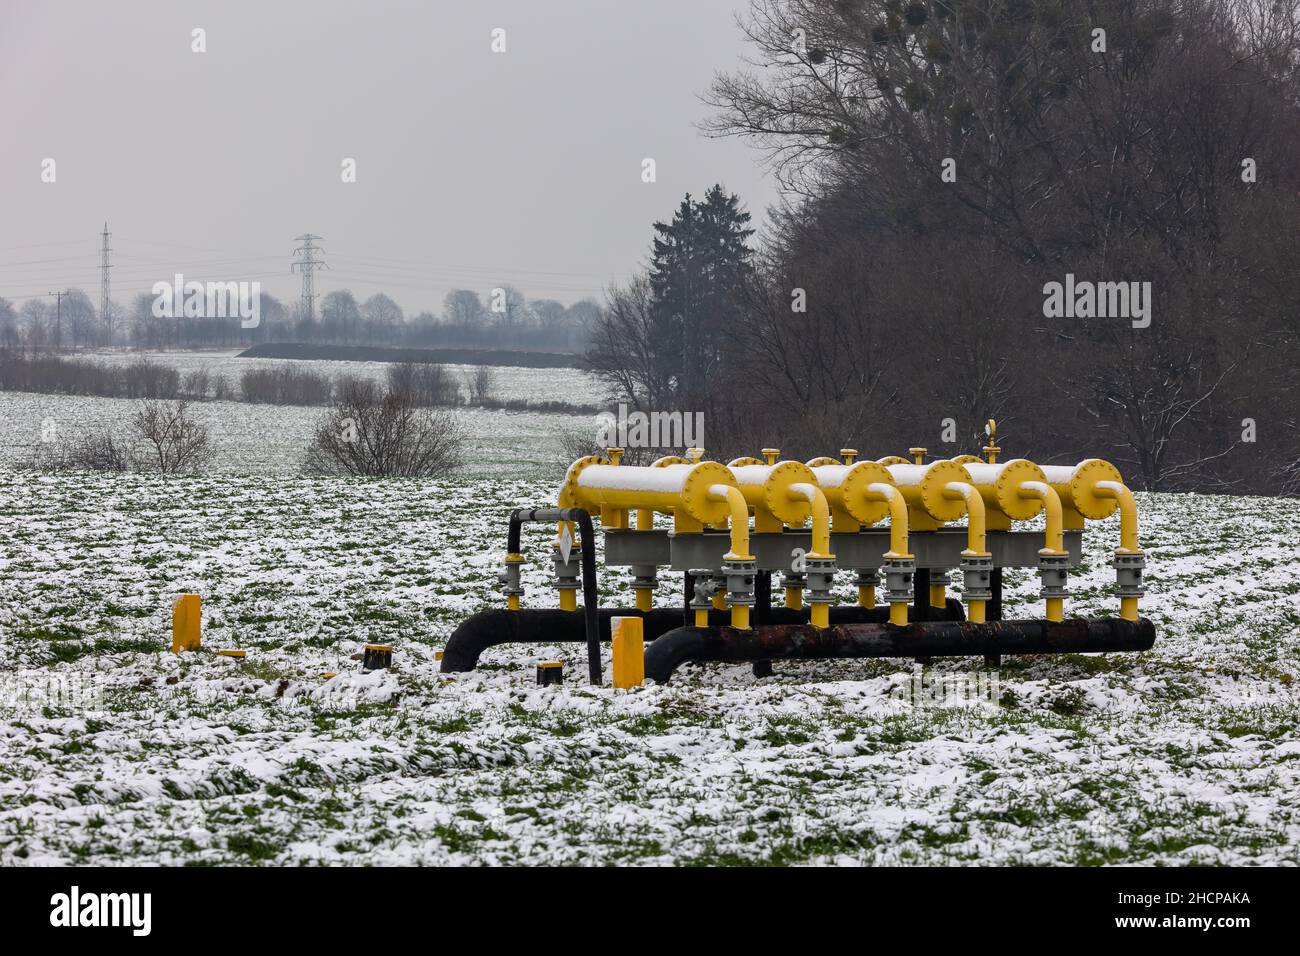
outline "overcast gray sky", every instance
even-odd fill
[[[0,295],[15,301],[76,285],[98,302],[98,235],[106,219],[113,234],[113,298],[122,304],[179,270],[189,279],[255,279],[288,304],[299,295],[299,280],[287,272],[295,235],[319,233],[333,271],[318,274],[317,292],[350,287],[360,298],[385,290],[409,312],[439,309],[446,290],[516,284],[530,297],[575,301],[633,273],[646,259],[652,221],[669,217],[684,191],[700,194],[716,180],[740,195],[758,221],[777,195],[755,149],[739,141],[705,139],[693,125],[708,112],[698,98],[716,70],[734,68],[745,49],[733,19],[745,0],[174,0],[4,0],[0,13],[3,143],[0,153]],[[191,30],[206,29],[207,53],[191,53]],[[357,183],[340,181],[343,158],[356,158]],[[658,182],[641,182],[641,160],[656,159]],[[56,160],[57,182],[41,183],[41,163]],[[491,31],[505,29],[507,52],[493,54]]]

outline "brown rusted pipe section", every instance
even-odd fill
[[[725,627],[696,628],[682,627],[660,636],[645,652],[645,677],[665,684],[680,665],[688,662],[734,662],[763,660],[888,657],[897,658],[1142,651],[1151,649],[1156,635],[1150,620],[1129,621],[1121,618],[1074,619],[1057,622],[1040,620],[974,622],[960,621],[926,621],[900,626],[872,623],[841,624],[821,629],[804,624],[763,626],[743,631]]]

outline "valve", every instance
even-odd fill
[[[1138,620],[1137,604],[1138,599],[1144,595],[1143,582],[1143,570],[1146,564],[1144,552],[1135,552],[1115,551],[1112,564],[1116,572],[1116,591],[1121,600],[1122,616],[1129,620]]]
[[[556,586],[560,593],[560,606],[562,610],[577,610],[577,591],[579,587],[580,557],[580,549],[576,547],[570,549],[568,562],[564,560],[561,548],[557,545],[552,548],[551,558],[556,580]]]
[[[840,448],[840,455],[844,465],[853,465],[858,455],[858,450],[853,448]]]
[[[748,629],[750,625],[749,618],[749,610],[755,603],[755,580],[757,569],[757,561],[752,558],[743,559],[727,558],[721,563],[726,592],[725,598],[732,611],[731,623],[734,628]]]
[[[834,582],[835,566],[835,558],[807,556],[805,560],[807,586],[811,607],[811,623],[817,627],[826,627],[829,623],[829,606],[835,602],[832,592]]]
[[[523,555],[512,553],[506,555],[504,571],[500,573],[498,580],[505,586],[503,592],[507,597],[507,602],[509,610],[519,610],[521,599],[525,592],[521,582],[521,566],[524,561]]]
[[[768,465],[772,465],[776,464],[780,456],[780,449],[768,447],[761,449],[761,453],[764,457]]]
[[[991,554],[963,554],[959,568],[963,578],[963,599],[968,603],[975,601],[987,601],[992,599],[991,574],[994,564]]]
[[[1047,603],[1046,619],[1053,621],[1063,620],[1063,602],[1068,593],[1067,586],[1069,558],[1068,554],[1045,551],[1039,551],[1039,573],[1041,584],[1040,595]]]
[[[713,606],[713,598],[721,589],[720,581],[714,577],[714,572],[710,569],[699,569],[688,572],[694,577],[694,594],[690,606],[694,613],[694,623],[696,627],[707,627],[709,611]]]
[[[913,581],[917,563],[913,557],[886,557],[882,563],[886,584],[885,598],[890,605],[890,622],[896,624],[906,623],[907,606],[912,602]]]
[[[909,452],[913,457],[914,463],[918,465],[923,465],[926,452],[927,453],[928,449],[924,447],[909,447]]]

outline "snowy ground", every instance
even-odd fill
[[[495,584],[509,508],[550,499],[551,482],[480,477],[458,482],[363,482],[233,474],[172,481],[149,477],[48,476],[5,472],[0,490],[0,863],[845,863],[1300,863],[1300,645],[1300,503],[1294,500],[1144,495],[1141,501],[1156,649],[1146,654],[1011,660],[1001,671],[997,706],[929,707],[908,701],[910,661],[778,663],[775,677],[756,680],[743,665],[684,668],[670,686],[624,691],[586,687],[577,646],[494,648],[479,671],[452,679],[439,675],[433,654],[463,615],[499,603]],[[1114,520],[1090,529],[1071,607],[1079,613],[1110,613],[1108,553],[1119,532]],[[190,590],[204,595],[205,649],[178,658],[167,652],[171,598]],[[527,538],[529,606],[551,605],[540,528]],[[378,639],[397,645],[393,671],[363,675],[351,655]],[[543,690],[532,683],[537,654],[568,661],[567,685]],[[1022,574],[1008,596],[1008,616],[1037,615],[1036,582]],[[979,661],[948,661],[928,673],[974,678]],[[630,600],[626,577],[609,574],[602,603]],[[232,646],[248,650],[242,662],[214,652]],[[661,603],[677,600],[665,575]]]
[[[209,428],[218,453],[212,468],[221,472],[282,474],[298,470],[322,408],[208,401],[191,405],[193,418]],[[518,474],[521,464],[528,474],[563,474],[558,437],[581,430],[596,433],[596,417],[459,407],[453,413],[471,437],[467,464],[470,474]],[[0,466],[17,466],[36,460],[42,441],[106,427],[122,430],[140,405],[136,400],[0,391]],[[601,390],[590,376],[576,370],[493,367],[495,399],[599,403]],[[149,360],[187,371],[201,368],[235,382],[244,368],[280,366],[283,361],[236,358],[234,352],[148,353]],[[389,367],[383,363],[318,361],[291,363],[328,376],[353,375],[383,379]],[[138,359],[138,353],[88,353],[95,361],[126,362]],[[469,366],[446,366],[454,377],[463,377]]]

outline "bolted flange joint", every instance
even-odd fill
[[[1143,588],[1143,570],[1146,564],[1144,553],[1124,553],[1116,552],[1112,564],[1116,572],[1116,583],[1118,596],[1122,598],[1137,598],[1143,596],[1145,592]]]
[[[806,557],[805,563],[809,604],[830,604],[834,603],[832,592],[836,567],[834,558]]]
[[[807,584],[807,578],[804,573],[791,571],[787,572],[783,572],[782,581],[782,587],[796,589],[801,591],[805,589]]]
[[[559,547],[555,546],[552,550],[551,558],[556,580],[556,587],[561,591],[572,590],[576,592],[579,586],[580,558],[580,551],[575,548],[570,551],[569,560],[565,562]]]
[[[890,604],[910,604],[913,596],[913,583],[916,566],[915,558],[910,557],[905,558],[885,558],[882,564],[886,584],[885,599]]]
[[[633,589],[649,589],[654,590],[657,586],[657,577],[655,565],[634,565],[631,569],[634,576],[632,583]]]
[[[522,597],[525,592],[521,582],[521,567],[524,561],[523,556],[518,554],[508,554],[505,559],[505,569],[500,574],[498,579],[505,586],[503,593],[508,597]]]
[[[992,600],[991,575],[994,565],[991,554],[982,555],[962,555],[960,570],[963,576],[963,599],[968,602],[978,600],[987,601]]]
[[[755,580],[757,569],[757,561],[751,558],[746,560],[738,559],[723,559],[722,570],[725,583],[727,603],[731,606],[753,606],[755,602]]]
[[[867,587],[875,588],[879,586],[879,575],[877,569],[871,568],[862,568],[857,570],[854,583],[858,588]]]
[[[1068,578],[1069,554],[1039,554],[1040,597],[1047,599],[1065,598],[1068,594],[1067,582]]]

